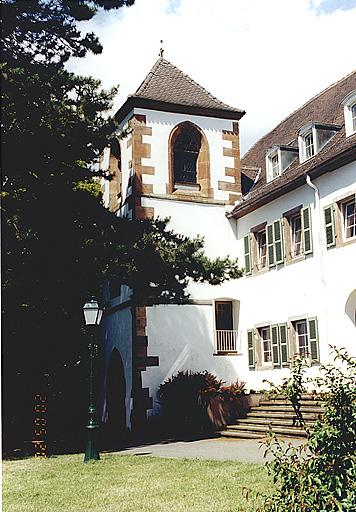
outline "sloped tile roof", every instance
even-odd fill
[[[190,106],[197,106],[202,108],[219,109],[223,111],[243,113],[243,111],[234,108],[222,102],[215,97],[176,67],[162,57],[160,57],[157,61],[137,90],[132,96],[145,98],[160,101]]]
[[[258,181],[251,191],[237,204],[232,213],[236,216],[241,216],[257,208],[292,189],[305,183],[305,175],[309,173],[321,174],[321,169],[331,169],[333,164],[346,158],[351,161],[356,159],[356,135],[345,137],[344,114],[342,102],[347,95],[356,89],[356,70],[339,81],[324,90],[286,118],[272,130],[256,142],[241,160],[241,168],[260,168],[261,170]],[[309,123],[328,125],[337,125],[342,127],[325,146],[322,150],[313,157],[300,164],[298,159],[291,164],[280,176],[269,182],[266,181],[266,152],[274,145],[287,145],[293,147],[298,147],[298,130]]]
[[[237,109],[222,102],[168,61],[161,56],[156,62],[139,87],[134,94],[130,95],[125,103],[118,113],[121,118],[120,111],[127,112],[129,106],[137,106],[175,112],[181,112],[239,120],[245,113],[243,110]]]

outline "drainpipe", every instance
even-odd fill
[[[322,218],[322,214],[320,206],[320,194],[318,189],[316,185],[311,181],[310,176],[306,173],[306,184],[314,190],[315,212],[315,217],[317,229],[318,250],[317,252],[314,250],[315,257],[318,257],[319,262],[321,287],[321,291],[322,297],[320,301],[322,304],[322,308],[326,324],[326,334],[327,340],[329,337],[329,331],[327,310],[326,303],[326,292],[325,269],[325,249],[323,243],[322,235],[323,225]]]
[[[321,279],[323,287],[325,287],[325,280],[324,259],[324,250],[322,238],[322,228],[323,230],[322,224],[320,204],[320,195],[319,191],[317,187],[311,180],[308,174],[306,174],[306,184],[314,190],[315,211],[318,229],[318,241],[319,257],[321,273]]]

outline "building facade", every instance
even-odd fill
[[[245,267],[245,277],[216,286],[192,283],[189,287],[191,301],[187,304],[143,304],[134,302],[132,290],[110,282],[106,296],[106,311],[103,321],[104,355],[103,422],[111,422],[118,399],[122,401],[127,428],[136,428],[159,411],[157,392],[160,384],[180,370],[211,371],[226,382],[245,381],[248,389],[258,390],[265,387],[264,379],[280,382],[288,373],[288,363],[295,353],[304,354],[310,361],[310,373],[316,372],[320,364],[330,359],[329,345],[343,346],[355,355],[356,333],[356,216],[355,203],[356,179],[356,73],[351,74],[321,93],[291,115],[255,144],[241,160],[239,148],[239,121],[245,112],[220,102],[161,56],[134,95],[130,96],[117,114],[122,132],[127,134],[104,152],[101,166],[112,173],[114,179],[105,185],[104,198],[108,207],[118,215],[138,219],[170,217],[170,228],[187,236],[203,235],[208,257],[238,257],[241,267]]]

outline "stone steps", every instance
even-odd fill
[[[295,426],[296,421],[295,416],[288,419],[284,418],[270,418],[262,417],[258,418],[254,417],[249,417],[245,419],[239,419],[239,424],[243,425],[247,424],[266,425]],[[313,422],[315,421],[310,419],[305,421],[307,425],[315,423]]]
[[[268,425],[243,424],[237,424],[233,425],[229,425],[226,431],[229,435],[232,432],[241,432],[239,431],[245,432],[247,431],[251,433],[260,433],[263,435],[268,432]],[[295,427],[291,426],[285,427],[277,425],[279,426],[273,426],[273,431],[277,434],[293,437],[298,437],[300,436],[305,437],[305,430],[299,427]]]
[[[238,419],[235,424],[227,425],[225,429],[220,433],[222,437],[233,438],[260,439],[265,437],[270,427],[278,435],[288,437],[306,437],[306,432],[302,427],[297,425],[297,419],[292,404],[283,397],[277,397],[273,399],[263,399],[258,406],[253,406],[247,414],[246,418]],[[301,412],[305,421],[307,426],[311,426],[323,412],[322,401],[314,395],[303,395],[301,402]]]
[[[280,412],[294,412],[292,405],[288,406],[286,405],[282,405],[278,406],[274,405],[266,406],[268,405],[262,405],[260,406],[255,406],[251,408],[251,411],[255,411]],[[322,407],[312,406],[307,407],[303,406],[305,407],[301,407],[301,412],[304,413],[309,413],[307,412],[319,414],[323,412],[323,408]]]
[[[269,411],[268,414],[268,418],[275,419],[280,418],[284,419],[285,418],[295,418],[295,415],[296,416],[294,411],[286,412],[279,412]],[[248,417],[255,418],[266,418],[266,415],[264,411],[261,411],[256,410],[249,412]],[[319,414],[313,413],[303,413],[303,417],[305,420],[309,420],[314,421],[318,419]]]
[[[264,434],[260,433],[253,432],[248,430],[242,431],[235,431],[228,429],[230,430],[225,430],[221,432],[220,433],[221,436],[225,438],[233,438],[252,439],[264,439],[262,438],[266,436]]]
[[[277,399],[274,399],[270,400],[265,400],[260,402],[259,406],[291,406],[291,402],[287,400]],[[319,401],[315,400],[301,400],[300,402],[300,406],[303,407],[321,407],[322,404],[320,400]]]

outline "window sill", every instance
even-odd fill
[[[201,187],[199,184],[191,183],[175,183],[173,192],[177,191],[184,192],[199,192],[201,191]]]
[[[327,250],[334,249],[338,249],[352,244],[356,243],[356,237],[353,237],[348,239],[344,239],[340,240],[336,235],[336,243],[333,245],[327,246]]]
[[[259,275],[263,274],[269,271],[268,265],[264,267],[260,269],[259,269],[255,267],[252,274],[256,276]]]
[[[316,153],[308,157],[301,159],[300,160],[300,165],[308,161],[309,161],[317,155],[319,153]]]
[[[214,351],[213,356],[237,356],[242,355],[242,353],[237,351],[230,351],[224,352],[218,351],[220,352],[215,352]]]
[[[291,256],[286,258],[286,266],[303,261],[306,259],[306,255],[303,253],[299,255],[294,257]],[[312,254],[311,252],[310,254]]]
[[[266,180],[267,183],[269,183],[275,180],[281,176],[282,174],[282,172],[277,175],[273,177],[268,177]]]
[[[276,366],[256,366],[255,371],[263,371],[280,370],[287,369],[289,368],[289,364],[287,364],[283,363],[282,366],[274,367]]]
[[[356,236],[352,236],[354,237],[345,238],[343,241],[342,245],[348,245],[352,243],[356,242]]]

